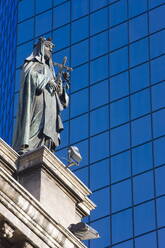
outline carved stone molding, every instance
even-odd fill
[[[9,239],[11,239],[13,237],[14,231],[15,231],[13,227],[6,222],[3,222],[1,225],[0,229],[2,234],[1,233],[2,237]]]

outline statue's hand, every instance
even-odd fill
[[[48,83],[48,86],[53,89],[57,87],[57,86],[54,80],[50,80]]]
[[[51,94],[54,95],[55,92],[57,88],[57,85],[54,80],[50,80],[47,84],[46,87]]]

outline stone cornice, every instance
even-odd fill
[[[64,248],[85,248],[86,246],[79,240],[67,229],[62,226],[49,216],[47,212],[43,209],[39,202],[23,187],[0,166],[0,203],[7,207],[9,210],[11,212],[20,220],[34,233],[48,245],[44,247],[56,248],[55,247],[59,248],[63,247]]]
[[[16,164],[17,161],[19,157],[20,157],[18,153],[14,151],[11,147],[0,138],[0,157],[2,164],[4,161],[5,165],[4,168],[11,174],[15,173],[17,169]],[[9,165],[7,168],[7,164]]]

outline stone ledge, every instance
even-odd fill
[[[12,175],[13,174],[15,173],[17,169],[16,164],[19,157],[20,157],[18,153],[13,150],[9,145],[0,138],[0,163],[3,168]]]
[[[8,209],[9,213],[12,213],[15,219],[15,224],[12,219],[8,221],[12,221],[13,225],[18,226],[18,222],[21,222],[25,227],[26,232],[23,234],[26,236],[31,233],[41,240],[45,245],[38,246],[37,240],[36,244],[33,244],[37,247],[44,248],[50,247],[51,248],[59,247],[57,248],[85,248],[86,246],[78,239],[67,229],[58,223],[48,215],[37,200],[26,190],[12,177],[2,168],[0,166],[0,209],[4,207]],[[1,216],[5,213],[0,212]],[[35,240],[33,238],[33,243]],[[21,230],[22,232],[25,230]],[[8,216],[5,217],[8,218]]]

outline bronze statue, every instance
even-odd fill
[[[40,146],[45,145],[53,152],[60,143],[60,132],[64,129],[60,115],[61,111],[68,106],[69,98],[67,94],[67,88],[69,80],[69,71],[73,70],[65,65],[67,58],[65,57],[62,65],[52,62],[52,50],[54,45],[50,39],[40,38],[38,42],[35,46],[33,52],[25,61],[23,67],[21,79],[21,85],[18,114],[13,140],[13,148],[20,154],[24,153]],[[54,64],[59,67],[59,71],[56,78],[56,75],[54,69]]]

